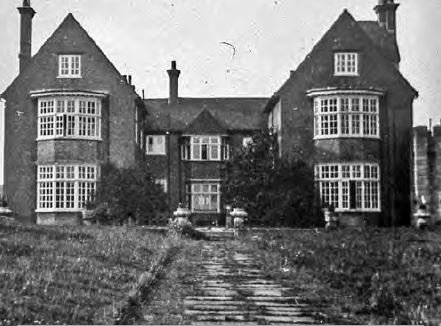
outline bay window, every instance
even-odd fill
[[[366,95],[361,96],[349,95],[333,95],[331,96],[318,96],[314,98],[314,131],[315,139],[325,138],[346,137],[357,137],[380,138],[379,125],[379,100],[378,96]]]
[[[101,99],[93,97],[69,97],[61,96],[59,97],[46,97],[38,99],[38,136],[37,140],[60,138],[69,138],[92,139],[101,140]]]
[[[338,163],[334,164],[320,164],[315,166],[315,179],[318,184],[322,204],[332,205],[336,211],[380,211],[380,172],[378,164],[362,163]]]
[[[98,166],[94,165],[39,165],[37,172],[37,212],[67,211],[78,211],[84,208],[87,202],[93,200],[96,189],[96,185],[99,171]]]

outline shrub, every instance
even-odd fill
[[[277,226],[275,225],[300,227],[317,226],[321,223],[321,216],[314,216],[314,189],[313,169],[301,160],[290,160],[279,157],[276,135],[266,132],[260,132],[253,137],[253,141],[245,148],[234,153],[229,161],[224,164],[225,179],[222,185],[226,200],[230,202],[235,206],[241,206],[249,212],[250,224]]]
[[[183,221],[176,218],[174,219],[170,219],[168,225],[168,231],[169,235],[187,238],[189,239],[200,240],[206,240],[207,238],[203,233],[195,229],[190,221],[185,222],[187,223],[183,223],[181,222]]]
[[[117,168],[110,164],[105,164],[101,170],[101,179],[97,186],[96,196],[92,204],[95,210],[95,218],[102,223],[109,224],[115,223],[119,224],[129,217],[133,217],[138,224],[145,224],[149,216],[155,215],[166,209],[166,198],[162,188],[159,184],[156,184],[154,179],[147,167],[141,168],[140,167],[123,169]]]

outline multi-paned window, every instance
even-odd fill
[[[337,164],[320,164],[315,166],[315,181],[318,182],[322,204],[327,205],[331,205],[338,211],[380,211],[380,172],[378,164],[362,163],[339,163]]]
[[[81,55],[59,55],[59,72],[58,77],[63,78],[80,78],[81,76]]]
[[[338,52],[334,54],[334,74],[337,76],[358,76],[358,53],[354,52]]]
[[[192,212],[220,212],[220,183],[208,183],[202,182],[200,183],[192,183],[188,185],[187,192],[187,200],[190,204]]]
[[[207,161],[223,161],[229,159],[229,146],[227,142],[227,138],[220,136],[192,136],[190,137],[183,137],[183,141],[181,149],[181,155],[183,160]]]
[[[84,208],[87,202],[93,200],[96,189],[96,183],[98,179],[98,167],[95,165],[39,165],[37,173],[37,192],[38,196],[37,211],[77,211]]]
[[[318,96],[314,98],[314,132],[315,138],[355,137],[363,137],[378,138],[380,134],[379,129],[379,100],[378,96],[366,95],[361,96],[345,95],[336,95],[334,96]]]
[[[93,97],[46,97],[38,99],[38,140],[65,137],[71,138],[94,139],[101,139],[101,99]]]
[[[147,135],[146,138],[146,154],[149,155],[165,155],[166,153],[166,148],[165,146],[166,142],[165,135]]]

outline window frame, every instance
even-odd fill
[[[322,203],[331,204],[334,206],[336,212],[381,212],[381,190],[380,167],[378,163],[364,162],[346,162],[344,163],[328,163],[315,165],[315,181],[319,188],[320,199]],[[331,200],[324,200],[323,197],[329,198]],[[353,197],[350,193],[353,192]]]
[[[197,182],[192,182],[188,184],[188,191],[187,195],[190,206],[191,212],[196,213],[221,213],[221,199],[220,182],[204,181],[199,181]],[[200,208],[202,209],[197,208],[198,206],[196,203],[197,197],[205,197],[205,201],[208,197],[209,209]],[[212,207],[212,196],[216,196],[216,200],[215,207]],[[204,191],[204,186],[209,188],[207,191]],[[215,191],[213,191],[213,187],[217,187]]]
[[[378,95],[339,94],[335,95],[321,95],[313,97],[314,123],[314,139],[345,138],[369,138],[380,139],[380,98]]]
[[[227,137],[218,135],[194,135],[190,136],[184,136],[183,141],[181,145],[181,159],[185,161],[202,161],[200,162],[213,161],[218,162],[225,161],[229,159],[229,145],[227,141]],[[214,152],[217,155],[213,155]]]
[[[59,212],[78,212],[84,210],[87,201],[93,200],[97,187],[97,183],[100,176],[100,169],[99,165],[87,164],[68,164],[58,165],[60,164],[50,165],[37,165],[37,198],[36,203],[37,207],[35,211],[38,213]],[[62,202],[59,198],[63,198]]]
[[[58,74],[57,78],[82,78],[81,69],[82,67],[81,62],[81,58],[82,56],[78,54],[59,54],[58,57]],[[67,63],[67,67],[63,66],[66,62]],[[73,66],[76,65],[75,67]]]
[[[347,51],[343,52],[334,52],[334,76],[359,76],[359,53],[352,51]]]
[[[166,135],[158,134],[150,134],[145,136],[145,151],[146,155],[166,155],[167,153],[166,148],[166,144],[167,138],[166,140]],[[159,146],[157,142],[158,139],[162,139],[162,145]],[[152,148],[150,148],[150,139],[153,140],[151,144]]]
[[[71,139],[102,140],[101,119],[102,121],[102,101],[101,97],[91,96],[63,95],[53,95],[55,96],[39,97],[37,103],[37,141],[53,139]]]

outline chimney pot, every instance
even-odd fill
[[[132,76],[130,75],[128,75],[128,81],[129,85],[132,85]]]

